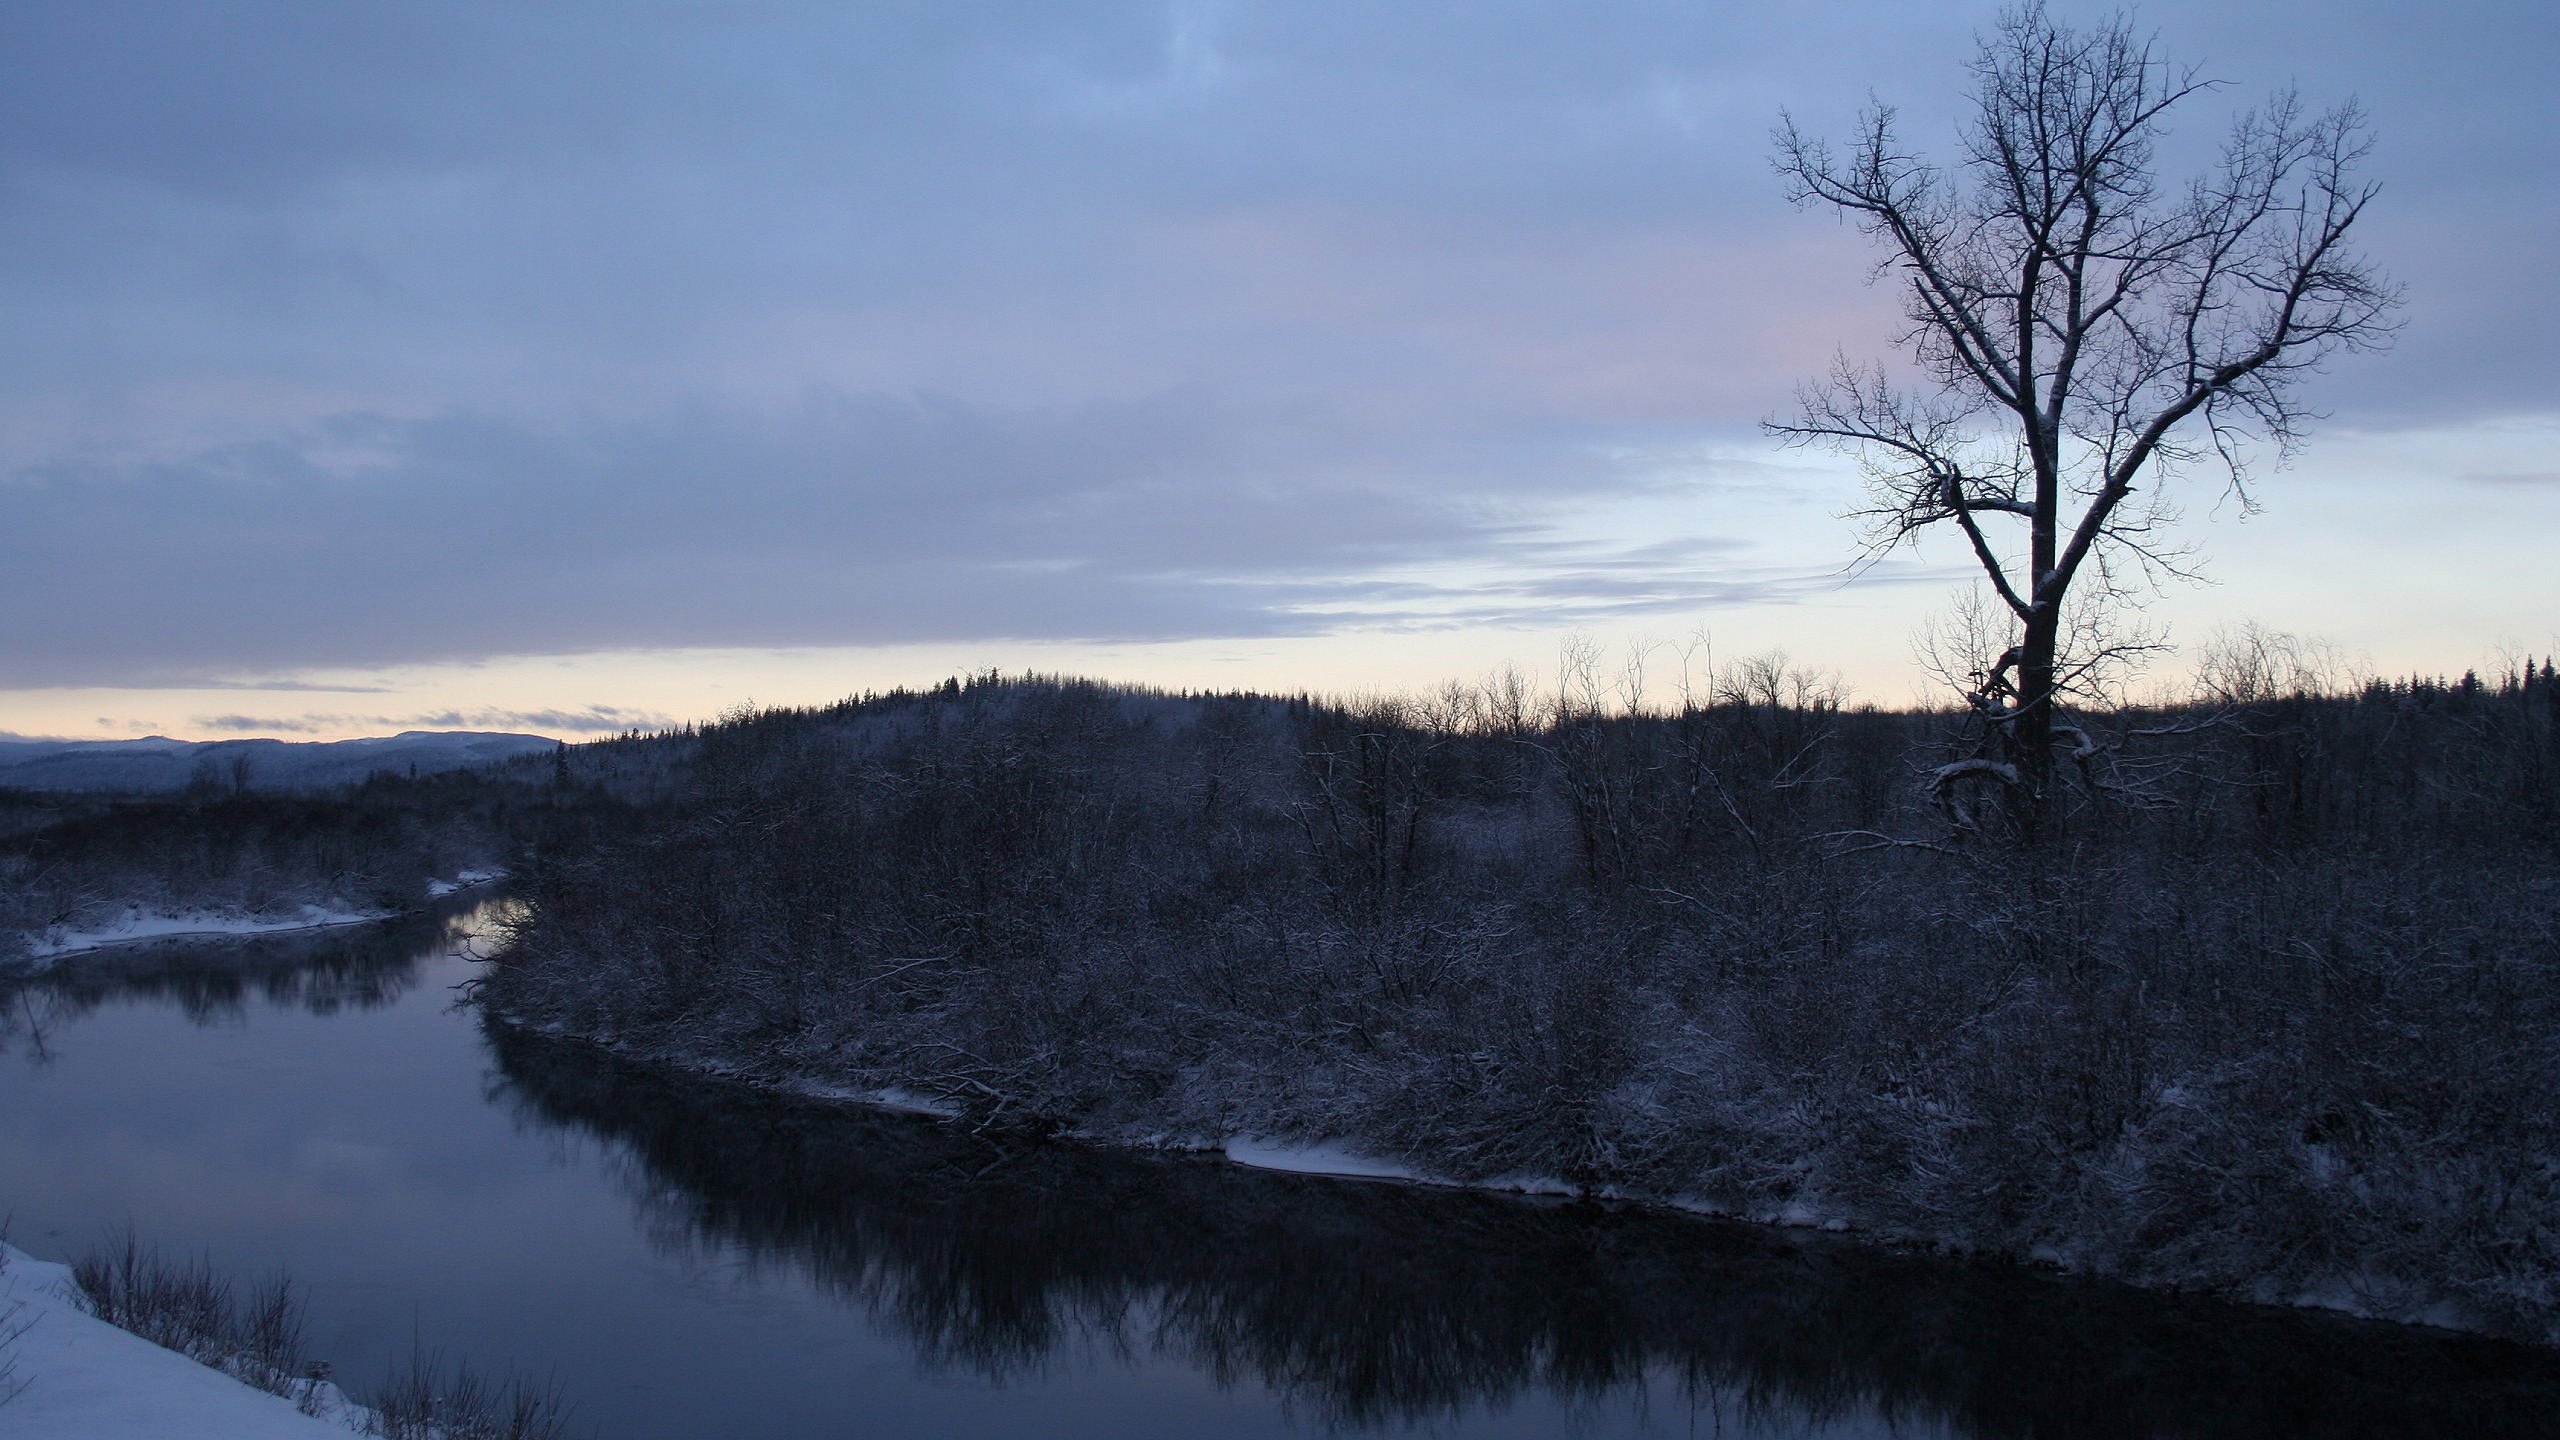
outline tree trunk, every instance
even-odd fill
[[[2016,797],[2022,832],[2032,838],[2038,827],[2037,820],[2052,795],[2055,672],[2058,635],[2058,609],[2046,606],[2029,619],[2020,649],[2016,688],[2016,713],[2009,725],[2010,757],[2022,781],[2022,792]]]

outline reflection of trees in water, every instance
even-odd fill
[[[799,1265],[911,1337],[926,1361],[1020,1375],[1077,1346],[1125,1347],[1181,1357],[1228,1385],[1257,1382],[1335,1422],[1363,1426],[1426,1421],[1543,1390],[1571,1402],[1622,1394],[1666,1373],[1683,1381],[1687,1401],[1783,1426],[1862,1410],[1985,1436],[2560,1434],[2560,1357],[2506,1345],[2055,1281],[2000,1267],[1882,1254],[1816,1237],[1492,1196],[1249,1173],[1211,1162],[998,1140],[907,1117],[778,1102],[693,1078],[672,1081],[579,1047],[491,1026],[505,1088],[530,1118],[589,1131],[628,1150],[633,1197],[664,1244],[734,1247],[761,1261]]]
[[[377,923],[306,932],[131,946],[85,955],[42,975],[0,981],[0,1049],[15,1042],[41,1055],[54,1044],[59,1028],[76,1022],[112,1000],[142,1000],[170,1005],[196,1025],[241,1024],[254,997],[272,1008],[322,1015],[387,1007],[418,986],[421,962],[453,952],[479,934],[482,909],[507,902],[471,902]]]

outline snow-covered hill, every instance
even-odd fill
[[[545,737],[511,733],[410,731],[395,736],[330,742],[291,742],[265,738],[196,742],[159,737],[119,741],[71,741],[0,738],[0,788],[129,793],[172,792],[201,780],[224,789],[319,789],[358,782],[378,772],[427,774],[502,761],[551,750],[557,742]]]

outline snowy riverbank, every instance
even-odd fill
[[[391,917],[393,911],[307,905],[280,914],[248,915],[195,911],[165,912],[131,908],[111,918],[83,927],[52,927],[29,940],[28,954],[38,969],[48,968],[59,960],[99,950],[166,941],[229,939],[310,931],[370,923]]]
[[[25,936],[24,966],[39,973],[72,958],[103,951],[160,943],[231,940],[312,932],[381,922],[412,911],[354,906],[341,903],[311,903],[261,913],[200,909],[165,910],[136,905],[84,924],[55,925]],[[428,881],[424,898],[432,903],[505,878],[506,871],[487,868],[462,870],[451,878]]]
[[[2210,1294],[2230,1303],[2309,1311],[2451,1333],[2498,1335],[2501,1329],[2458,1303],[2389,1304],[2369,1288],[2337,1280],[2311,1286],[2238,1281],[2132,1279],[2065,1247],[2004,1248],[1956,1233],[1882,1225],[1800,1200],[1762,1207],[1734,1206],[1704,1195],[1610,1183],[1578,1185],[1555,1175],[1526,1171],[1475,1177],[1453,1176],[1356,1137],[1300,1138],[1250,1128],[1220,1136],[1068,1125],[1046,1132],[1061,1141],[1100,1148],[1209,1155],[1242,1168],[1338,1180],[1447,1189],[1630,1206],[1707,1220],[1845,1235],[1878,1250],[1997,1260],[2060,1276],[2109,1280],[2173,1294]],[[911,1087],[850,1085],[697,1050],[674,1050],[633,1043],[623,1037],[582,1035],[557,1022],[535,1022],[499,1010],[491,1016],[502,1024],[574,1045],[591,1046],[650,1069],[711,1079],[769,1095],[918,1115],[956,1124],[969,1122],[973,1112],[949,1096]],[[2560,1335],[2523,1337],[2530,1343],[2560,1346]]]
[[[180,1435],[199,1440],[335,1440],[366,1432],[370,1413],[349,1403],[334,1385],[318,1380],[302,1402],[258,1390],[225,1373],[145,1340],[89,1315],[68,1265],[42,1261],[0,1243],[0,1337],[17,1337],[0,1348],[0,1394],[16,1389],[15,1397],[0,1403],[0,1429],[16,1440],[159,1440]]]

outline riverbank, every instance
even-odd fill
[[[563,1440],[568,1416],[556,1390],[515,1380],[491,1386],[465,1366],[448,1373],[441,1360],[418,1349],[367,1405],[357,1404],[327,1378],[329,1366],[302,1353],[305,1307],[293,1283],[279,1277],[244,1298],[200,1261],[188,1266],[167,1263],[128,1234],[119,1250],[94,1251],[73,1265],[42,1261],[0,1242],[0,1429],[25,1440],[308,1440],[354,1435],[397,1440]]]
[[[0,1396],[0,1429],[18,1440],[254,1440],[346,1440],[350,1434],[368,1434],[374,1418],[324,1380],[307,1381],[301,1398],[276,1395],[100,1320],[91,1314],[68,1264],[43,1261],[0,1242],[0,1337],[16,1336],[0,1348]]]
[[[1213,1159],[1241,1169],[1325,1180],[1458,1191],[1494,1196],[1594,1202],[1617,1208],[1787,1232],[1814,1232],[1884,1255],[1935,1257],[1952,1263],[1987,1262],[2062,1279],[2106,1281],[2181,1301],[2200,1299],[2276,1312],[2314,1312],[2424,1334],[2469,1335],[2560,1349],[2560,1337],[2521,1335],[2447,1303],[2418,1308],[2377,1303],[2372,1290],[2333,1282],[2289,1292],[2247,1282],[2148,1282],[2105,1270],[2057,1252],[2027,1253],[1974,1243],[1952,1234],[1887,1230],[1799,1203],[1756,1212],[1733,1208],[1693,1194],[1653,1193],[1622,1184],[1579,1185],[1551,1175],[1524,1173],[1468,1178],[1442,1173],[1353,1140],[1243,1131],[1221,1136],[1099,1130],[1069,1126],[1036,1128],[1041,1139],[1097,1150]],[[866,1086],[827,1082],[738,1059],[648,1049],[624,1041],[597,1039],[491,1012],[491,1022],[552,1044],[589,1047],[647,1071],[729,1085],[782,1102],[840,1106],[910,1117],[971,1133],[986,1126],[986,1113],[946,1094],[900,1085]]]
[[[423,913],[437,904],[505,880],[507,872],[493,868],[465,869],[451,878],[428,881],[424,904],[403,909],[352,906],[342,902],[303,904],[287,912],[264,913],[206,910],[161,910],[135,905],[82,926],[56,926],[18,936],[24,946],[16,966],[20,973],[42,974],[65,962],[98,953],[165,944],[235,941],[311,933],[379,923]],[[0,975],[9,970],[5,949],[0,949]]]

